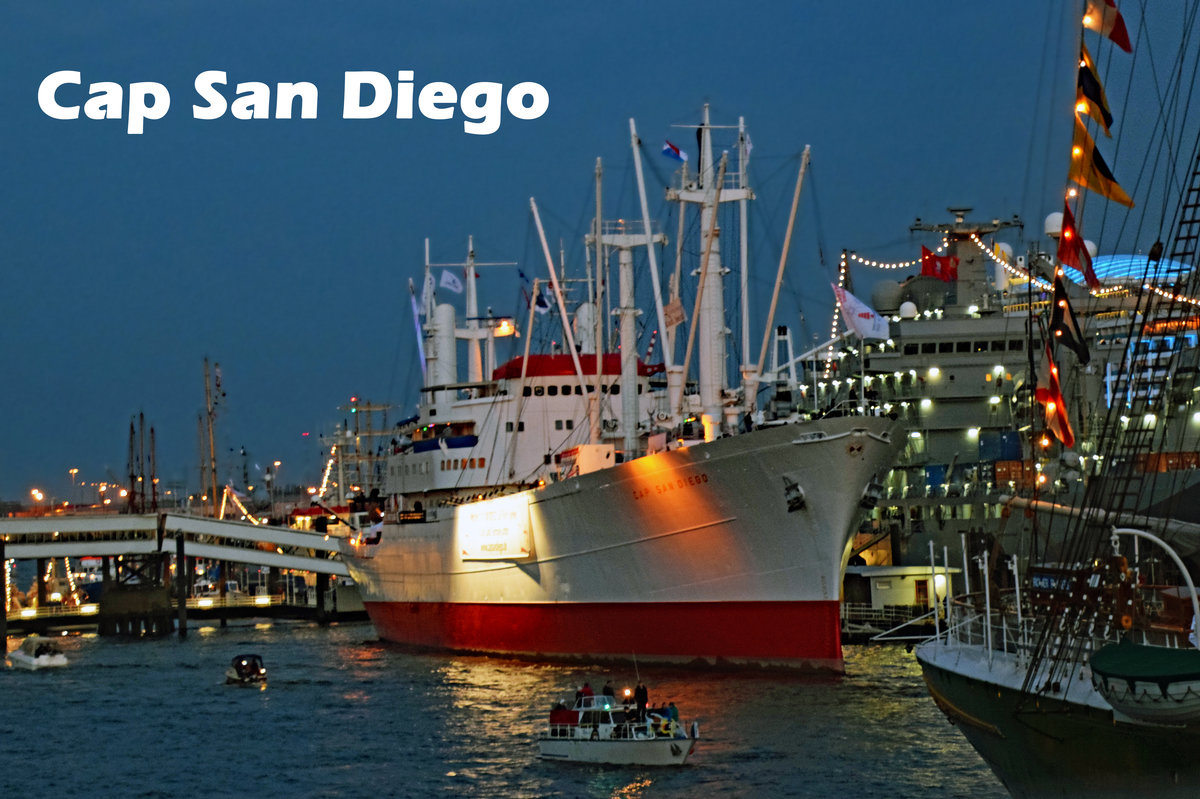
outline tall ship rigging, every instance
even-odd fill
[[[1200,136],[1189,110],[1196,91],[1195,4],[1189,5],[1174,62],[1164,69],[1145,48],[1146,64],[1160,71],[1160,123],[1152,131],[1167,158],[1148,164],[1136,195],[1160,218],[1140,228],[1140,254],[1104,275],[1083,244],[1081,230],[1089,226],[1078,189],[1070,189],[1060,218],[1047,229],[1057,237],[1055,252],[1031,257],[1027,268],[1048,267],[1027,291],[1025,415],[1012,427],[1014,451],[1024,456],[1009,474],[1006,511],[977,521],[996,543],[963,560],[968,581],[959,596],[938,601],[938,634],[915,648],[931,697],[951,722],[955,723],[1014,796],[1194,796],[1200,788],[1200,678],[1195,626],[1200,613],[1193,577],[1200,534],[1196,516],[1200,349],[1196,338],[1200,300]],[[1088,103],[1103,95],[1088,46],[1099,47],[1108,63],[1118,64],[1133,44],[1115,2],[1087,3],[1082,25],[1103,35],[1080,45],[1077,113],[1069,176],[1073,183],[1106,200],[1119,225],[1138,221],[1115,207],[1134,205],[1101,158],[1087,128],[1112,125],[1112,112],[1092,115]],[[950,561],[930,543],[931,560]],[[1007,375],[1007,362],[998,359],[998,375]]]
[[[531,200],[549,276],[545,292],[536,281],[529,302],[530,325],[541,305],[554,306],[563,322],[561,351],[533,353],[527,329],[522,354],[496,364],[497,338],[513,332],[513,321],[479,314],[472,247],[465,272],[465,320],[448,303],[436,304],[428,259],[422,296],[424,381],[416,419],[403,428],[387,466],[375,523],[343,542],[341,550],[381,638],[411,646],[538,657],[605,659],[842,670],[838,598],[850,537],[875,502],[902,438],[894,420],[879,412],[797,422],[786,384],[777,388],[775,400],[758,406],[768,335],[757,363],[751,359],[747,304],[743,301],[741,386],[729,384],[727,373],[728,312],[717,210],[721,203],[745,205],[753,196],[745,177],[749,148],[743,125],[720,129],[709,123],[707,107],[697,136],[700,152],[695,172],[684,162],[667,197],[698,209],[700,263],[691,313],[683,311],[678,278],[660,280],[653,245],[664,240],[649,220],[636,131],[630,122],[642,219],[605,222],[598,215],[588,238],[598,274],[607,252],[617,255],[619,278],[613,313],[619,322],[619,344],[604,347],[600,280],[589,297],[571,309]],[[638,358],[633,252],[645,246],[662,362]],[[733,130],[735,160],[713,158],[713,137]],[[458,369],[459,341],[466,351],[465,376]],[[743,289],[748,262],[743,246],[740,265]],[[698,376],[688,379],[694,357]]]

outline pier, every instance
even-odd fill
[[[322,622],[364,617],[361,608],[326,608],[330,577],[348,577],[348,571],[338,558],[336,536],[282,527],[167,513],[142,514],[82,514],[0,520],[0,563],[6,559],[38,561],[37,607],[18,609],[0,616],[0,636],[9,629],[29,631],[96,625],[102,634],[163,635],[175,629],[185,638],[188,617],[220,619],[252,617],[312,619]],[[189,597],[196,558],[316,574],[316,603],[284,602],[283,593],[228,597],[223,583],[217,596]],[[50,559],[96,557],[103,558],[103,585],[101,602],[68,607],[47,602],[42,576]]]

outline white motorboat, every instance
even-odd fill
[[[540,755],[543,759],[621,765],[683,765],[694,751],[699,732],[697,723],[693,723],[690,736],[677,720],[650,711],[640,716],[630,704],[621,704],[613,695],[580,696],[571,708],[560,702],[551,709],[548,727],[539,738]]]
[[[9,653],[8,658],[13,667],[33,671],[46,668],[64,667],[68,665],[68,660],[52,639],[35,636],[30,636],[23,640],[17,649]]]

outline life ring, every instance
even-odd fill
[[[663,719],[660,723],[658,727],[658,732],[663,735],[670,735],[671,729],[671,722],[667,719]]]
[[[1133,621],[1131,616],[1127,614],[1121,616],[1120,621],[1122,628],[1127,630],[1131,628]]]

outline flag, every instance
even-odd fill
[[[462,293],[464,289],[461,280],[449,269],[442,271],[439,283],[439,287],[445,288],[455,293]]]
[[[1084,241],[1078,230],[1075,220],[1068,203],[1064,203],[1062,227],[1060,235],[1057,255],[1061,264],[1069,266],[1082,273],[1089,288],[1094,290],[1102,286],[1092,267],[1092,262]]]
[[[410,294],[417,345],[422,374],[424,376],[426,372],[426,359],[423,344],[423,333],[419,319],[421,313],[416,295],[414,283],[410,277],[409,282]]]
[[[1053,304],[1049,329],[1061,343],[1076,353],[1080,363],[1086,365],[1090,360],[1090,353],[1068,298],[1062,276],[1057,274],[1054,281]]]
[[[1044,345],[1043,361],[1039,368],[1037,385],[1034,398],[1045,406],[1045,427],[1066,447],[1072,447],[1074,443],[1074,435],[1070,425],[1058,377],[1058,368],[1054,362],[1048,340]]]
[[[1132,208],[1134,204],[1131,198],[1117,182],[1098,151],[1097,147],[1078,116],[1075,117],[1075,131],[1071,157],[1070,179],[1074,182],[1114,201]]]
[[[959,259],[951,255],[938,256],[922,245],[921,256],[921,275],[936,277],[947,282],[957,281],[957,267]]]
[[[1082,22],[1084,27],[1104,35],[1126,52],[1131,52],[1131,44],[1126,26],[1122,16],[1113,0],[1086,0],[1085,12]]]
[[[847,327],[861,338],[887,339],[889,335],[889,322],[864,303],[841,287],[831,284],[842,312],[843,319]]]
[[[688,161],[688,154],[677,146],[666,139],[662,152],[666,156],[685,163]]]
[[[1077,99],[1076,112],[1088,115],[1101,125],[1106,135],[1111,137],[1110,129],[1113,119],[1104,89],[1097,75],[1094,63],[1086,46],[1081,44],[1080,62],[1077,83]]]
[[[546,314],[550,309],[550,304],[545,294],[545,287],[540,287],[537,292],[534,303],[534,309],[537,314]]]

